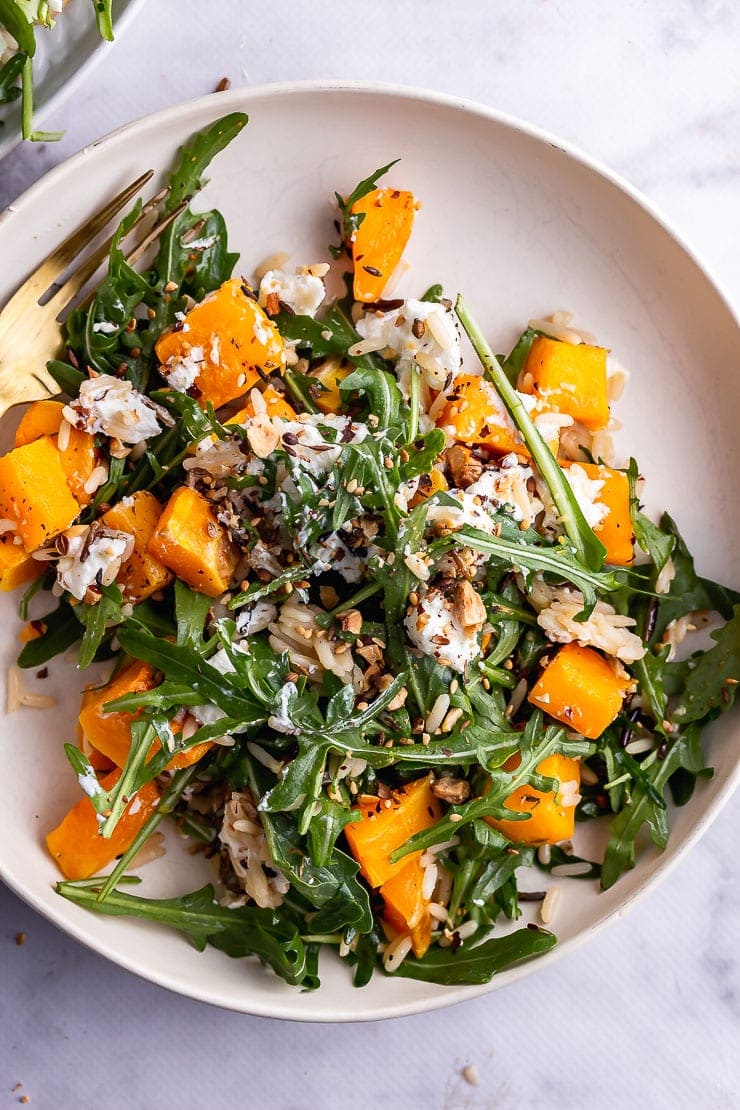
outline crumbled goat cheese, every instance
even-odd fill
[[[57,561],[57,587],[70,593],[78,600],[83,601],[88,590],[93,585],[109,586],[115,580],[123,564],[133,551],[135,537],[127,532],[107,529],[95,526],[78,527],[65,533],[68,551]],[[89,538],[93,528],[93,539]]]
[[[110,322],[101,321],[94,324],[93,325],[92,329],[94,333],[106,335],[114,334],[118,330],[117,325]]]
[[[466,525],[491,533],[495,531],[495,522],[490,514],[504,510],[518,522],[530,527],[543,505],[535,495],[529,492],[528,483],[534,474],[530,467],[520,464],[515,453],[503,457],[499,467],[490,467],[485,469],[478,480],[464,490],[453,489],[447,494],[458,502],[457,506],[443,504],[430,506],[427,518],[429,523],[455,531]]]
[[[236,629],[239,634],[245,636],[254,635],[266,629],[270,623],[277,618],[277,607],[271,603],[264,601],[257,601],[239,611],[236,620]]]
[[[297,688],[294,682],[286,682],[280,689],[276,712],[268,717],[268,726],[278,732],[285,734],[295,734],[300,731],[291,718],[289,712],[289,703],[297,694]]]
[[[155,411],[150,402],[126,380],[106,374],[84,381],[80,387],[79,397],[64,408],[63,415],[69,423],[81,430],[85,430],[92,434],[101,433],[131,445],[140,443],[158,434],[162,430]]]
[[[204,349],[198,345],[183,354],[171,356],[161,368],[161,373],[166,379],[169,386],[178,392],[187,392],[195,383],[200,373],[201,367],[205,360]]]
[[[470,583],[461,582],[457,589],[470,592],[472,598],[477,600],[471,616],[452,598],[436,587],[430,588],[416,606],[412,606],[405,617],[404,624],[410,640],[422,653],[433,657],[440,663],[462,673],[480,653],[479,635],[485,620],[485,609]]]
[[[392,352],[398,359],[396,370],[402,390],[409,396],[410,371],[414,365],[420,367],[422,379],[426,386],[438,390],[448,388],[460,371],[462,362],[460,336],[453,313],[439,304],[408,300],[399,308],[386,313],[369,313],[357,322],[356,329],[362,340],[350,349],[350,354],[362,354],[386,350]]]
[[[312,564],[311,575],[318,575],[330,571],[334,571],[340,574],[346,582],[351,583],[360,582],[366,570],[367,560],[350,551],[336,532],[332,532],[321,541],[311,545],[308,553]]]
[[[563,471],[586,520],[590,527],[594,528],[601,524],[609,513],[609,507],[598,500],[598,496],[603,488],[604,482],[601,480],[589,478],[587,473],[578,463],[574,463]]]
[[[298,421],[288,421],[278,420],[276,425],[282,438],[287,434],[296,437],[297,443],[291,443],[291,461],[294,466],[301,466],[314,475],[327,474],[332,470],[341,456],[347,443],[358,443],[366,438],[368,431],[366,424],[355,424],[347,416],[320,413],[309,415]],[[336,442],[325,439],[317,425],[330,427],[336,430]]]
[[[283,270],[268,270],[261,279],[259,290],[259,305],[265,309],[270,294],[275,294],[281,302],[300,315],[314,316],[324,299],[326,290],[322,278],[316,271],[322,271],[325,264],[319,264],[315,267],[298,268],[293,274]]]

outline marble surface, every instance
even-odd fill
[[[740,972],[738,965],[739,871],[735,846],[740,799],[735,798],[693,852],[630,915],[571,956],[504,991],[448,1011],[371,1026],[297,1026],[217,1011],[146,984],[78,946],[0,887],[0,1105],[13,1105],[27,1095],[32,1106],[65,1110],[256,1105],[288,1110],[377,1106],[445,1108],[663,1108],[740,1106]],[[62,143],[18,149],[0,163],[0,209],[64,156],[131,118],[212,89],[224,75],[235,85],[328,76],[422,85],[480,100],[552,130],[602,159],[649,195],[678,226],[737,304],[740,300],[740,253],[737,249],[740,8],[731,0],[626,0],[618,5],[562,0],[469,0],[454,6],[434,0],[375,0],[372,19],[361,26],[357,6],[333,0],[311,5],[274,0],[267,8],[246,0],[212,0],[207,11],[199,0],[152,0],[80,91],[47,125],[67,128]],[[480,1083],[472,1085],[461,1072],[473,1064]]]

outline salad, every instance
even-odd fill
[[[53,28],[57,16],[62,12],[68,0],[0,0],[0,106],[21,99],[22,113],[22,138],[34,141],[53,141],[61,138],[62,132],[49,132],[37,130],[33,128],[34,78],[33,65],[37,45],[36,34],[38,27]],[[112,0],[92,0],[98,32],[105,41],[113,41]]]
[[[181,150],[161,204],[167,213],[189,203],[165,233],[145,273],[125,262],[125,239],[141,210],[140,202],[118,227],[104,280],[65,324],[66,357],[48,364],[61,397],[32,404],[19,421],[13,450],[0,459],[0,586],[27,585],[20,606],[24,627],[18,668],[40,668],[73,651],[80,671],[97,664],[64,748],[81,798],[45,838],[62,876],[58,894],[92,912],[148,918],[234,957],[254,956],[292,986],[317,987],[319,952],[328,947],[349,964],[358,987],[379,971],[443,984],[484,984],[499,970],[551,949],[560,879],[610,887],[632,866],[644,832],[660,850],[669,838],[669,804],[684,805],[708,769],[701,741],[706,724],[733,705],[740,673],[740,594],[701,577],[671,516],[652,522],[641,512],[639,465],[614,456],[611,409],[627,375],[610,353],[561,315],[530,321],[508,355],[495,354],[466,301],[433,284],[413,297],[394,297],[392,278],[422,210],[394,162],[338,194],[334,243],[322,260],[236,260],[221,213],[190,208],[211,158],[244,130],[248,118],[236,112],[210,125]],[[136,868],[165,851],[165,822],[210,862],[211,882],[176,898],[157,899],[136,894]],[[609,826],[603,859],[583,859],[572,846],[576,824],[600,818]],[[538,920],[514,928],[527,901]]]

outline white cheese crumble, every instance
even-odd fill
[[[286,734],[295,734],[300,731],[291,718],[288,711],[289,702],[297,693],[297,688],[294,682],[287,682],[281,688],[275,713],[268,717],[268,726],[274,730]]]
[[[322,540],[311,545],[308,553],[312,564],[311,575],[318,575],[330,571],[334,571],[340,574],[346,582],[351,583],[359,582],[364,575],[368,561],[360,557],[348,549],[337,532],[332,532]]]
[[[482,623],[465,626],[450,599],[439,589],[431,587],[417,605],[411,608],[403,620],[410,641],[424,654],[434,657],[440,664],[448,666],[461,674],[480,653],[479,634]]]
[[[75,528],[66,533],[67,551],[57,562],[57,584],[60,589],[68,591],[78,600],[83,601],[88,589],[94,585],[110,586],[117,576],[124,562],[131,555],[134,545],[134,536],[126,532],[95,527],[94,538],[90,539],[91,526]]]
[[[303,467],[314,475],[327,474],[332,470],[342,454],[346,444],[362,442],[368,434],[367,426],[363,423],[355,424],[347,417],[340,414],[307,414],[300,421],[287,421],[277,418],[274,425],[284,440],[286,435],[295,437],[297,443],[290,443],[290,456],[293,466]],[[318,425],[331,428],[336,431],[337,443],[325,438]]]
[[[266,601],[259,600],[239,611],[236,620],[236,629],[239,634],[245,636],[254,635],[266,629],[277,617],[277,609],[275,605]]]
[[[150,402],[126,380],[107,375],[101,375],[83,382],[80,388],[79,397],[63,409],[63,416],[72,425],[91,434],[101,433],[119,439],[122,443],[134,445],[157,435],[162,430],[155,411]]]
[[[179,392],[186,392],[193,386],[199,375],[205,357],[203,347],[195,346],[184,354],[171,356],[161,368],[161,373],[171,387]]]
[[[276,294],[280,301],[299,315],[305,315],[313,317],[324,300],[326,292],[322,274],[329,267],[325,264],[316,264],[316,266],[298,268],[294,273],[276,269],[268,270],[261,279],[259,290],[259,305],[265,309],[270,294]]]
[[[453,313],[441,305],[408,299],[400,308],[386,313],[369,313],[357,322],[356,329],[362,340],[351,348],[349,353],[358,355],[387,350],[398,358],[396,370],[402,390],[408,398],[411,368],[415,365],[420,368],[422,380],[427,387],[439,390],[448,388],[460,372],[462,361],[459,331]]]
[[[609,507],[598,500],[599,494],[603,488],[604,484],[603,480],[591,479],[583,468],[574,462],[570,467],[565,468],[564,473],[586,520],[590,527],[594,528],[601,524],[609,513]]]

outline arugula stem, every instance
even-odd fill
[[[524,439],[536,464],[547,484],[567,534],[580,560],[589,570],[596,571],[601,569],[607,552],[588,524],[566,478],[552,453],[536,427],[521,398],[510,382],[479,327],[472,317],[462,296],[458,295],[456,303],[456,313],[484,368],[487,376],[496,388]]]
[[[120,858],[97,895],[97,902],[103,902],[119,882],[130,863],[157,827],[164,817],[171,814],[183,792],[199,770],[199,763],[195,763],[175,774],[166,790],[162,795],[159,805],[139,831],[127,850]]]
[[[418,367],[414,364],[411,369],[409,406],[410,410],[408,434],[408,443],[413,444],[417,438],[419,426],[419,400],[420,384],[419,371]]]

